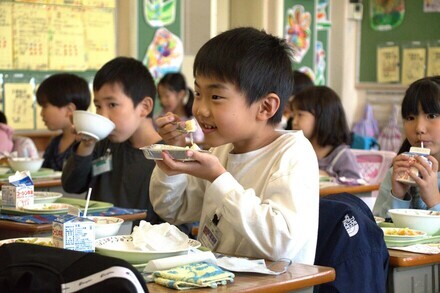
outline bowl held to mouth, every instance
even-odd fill
[[[86,111],[78,110],[73,112],[73,123],[77,132],[78,133],[87,135],[92,137],[98,140],[101,140],[108,136],[113,130],[115,128],[115,124],[107,118],[101,115],[93,113]]]

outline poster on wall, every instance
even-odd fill
[[[425,48],[421,47],[408,47],[402,49],[402,84],[408,85],[417,80],[425,76],[426,52]]]
[[[304,57],[309,50],[311,42],[311,27],[310,29],[312,18],[311,13],[305,10],[304,6],[300,5],[295,5],[291,8],[287,9],[287,14],[285,28],[285,38],[295,49],[294,62],[301,63]]]
[[[5,114],[8,119],[8,125],[15,129],[34,129],[34,95],[33,86],[29,83],[8,83],[4,85],[5,95]]]
[[[400,61],[399,46],[393,44],[389,44],[385,46],[379,46],[377,49],[377,66],[376,64],[377,72],[377,82],[381,83],[385,83],[400,82]]]
[[[13,53],[12,40],[13,42],[12,33],[12,3],[4,2],[0,2],[0,31],[2,32],[0,35],[0,68],[9,70],[13,68]]]
[[[322,42],[318,40],[316,43],[316,50],[315,54],[316,54],[315,75],[314,83],[317,85],[325,85],[326,83],[326,75],[325,77],[326,69],[326,53]]]
[[[155,33],[154,37],[148,48],[145,56],[143,62],[147,67],[155,80],[157,81],[168,72],[175,72],[179,71],[183,61],[184,54],[182,41],[174,34],[165,28],[159,28]]]
[[[393,29],[400,25],[404,19],[405,13],[405,0],[390,0],[384,1],[370,0],[370,24],[373,29],[379,31],[388,31]]]
[[[424,0],[423,7],[423,11],[426,12],[440,12],[440,0]]]
[[[438,41],[428,45],[428,53],[427,72],[427,76],[431,76],[440,75],[440,41]]]
[[[176,0],[143,0],[143,8],[145,21],[152,27],[161,27],[166,26],[171,24],[175,22],[176,8]]]
[[[180,18],[178,18],[180,9],[180,2],[173,0],[145,0],[139,1],[143,17],[141,23],[139,23],[139,52],[143,52],[140,58],[148,69],[157,83],[166,73],[180,71],[183,61],[184,53],[182,40],[180,38]]]

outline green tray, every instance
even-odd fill
[[[42,168],[39,170],[34,172],[30,172],[30,174],[32,178],[36,177],[47,176],[52,174],[56,172],[52,169],[46,168]],[[10,175],[11,176],[15,174],[16,173],[11,170],[12,171],[4,174],[0,174],[0,179],[8,179]]]
[[[88,209],[88,213],[104,211],[114,206],[112,203],[97,201],[90,200]],[[84,211],[86,200],[82,199],[62,197],[56,200],[55,203],[60,203],[69,204],[78,207],[82,211]],[[18,215],[22,215],[37,214],[34,212],[19,209],[6,207],[1,207],[1,213],[6,214]],[[43,211],[37,213],[39,214],[66,214],[66,211],[53,211],[47,210],[49,211]]]
[[[440,235],[435,235],[437,236],[428,236],[420,239],[408,240],[385,240],[387,247],[399,247],[408,246],[416,244],[423,244],[440,243]]]

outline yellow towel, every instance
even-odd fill
[[[197,262],[181,266],[166,270],[158,271],[153,273],[154,282],[166,287],[182,290],[200,287],[208,287],[215,288],[219,285],[226,285],[227,281],[233,282],[235,276],[232,272],[225,271],[213,264],[205,262]]]

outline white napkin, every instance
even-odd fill
[[[143,251],[172,251],[188,249],[190,245],[188,244],[189,238],[186,234],[182,232],[175,226],[168,223],[164,223],[155,225],[152,225],[148,222],[142,220],[139,225],[134,227],[131,235],[133,240],[133,245]]]
[[[201,251],[194,249],[193,253],[190,253],[186,255],[182,255],[164,258],[152,260],[149,261],[142,271],[145,273],[149,273],[160,270],[165,270],[180,266],[203,261],[206,262],[211,263],[215,265],[217,264],[216,259],[213,253],[209,251]]]

